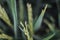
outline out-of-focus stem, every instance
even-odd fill
[[[20,21],[23,21],[24,19],[24,9],[23,0],[19,0],[19,11],[20,9],[19,13]]]
[[[58,19],[59,23],[58,24],[60,29],[60,0],[56,0],[58,11]]]

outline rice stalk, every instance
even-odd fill
[[[29,27],[26,21],[25,22],[25,27],[24,25],[21,21],[20,23],[23,28],[23,30],[22,30],[27,37],[27,40],[33,40],[33,39],[30,35],[28,28]]]
[[[28,21],[29,29],[32,37],[34,33],[33,28],[33,19],[32,15],[33,17],[32,12],[32,8],[31,4],[27,3],[27,7],[28,13]]]
[[[0,5],[0,18],[12,28],[13,25],[12,24],[4,8]]]

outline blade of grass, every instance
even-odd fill
[[[55,28],[54,25],[51,24],[48,20],[44,19],[44,23],[48,25],[49,29],[53,32],[55,32]]]
[[[50,23],[49,22],[48,20],[44,19],[44,23],[48,25],[49,29],[53,32],[53,34],[49,34],[48,36],[43,39],[44,40],[50,40],[55,34],[56,33],[55,30],[54,26]]]
[[[55,34],[54,32],[53,34],[46,36],[48,37],[43,38],[43,40],[50,40]]]
[[[17,11],[16,4],[16,0],[7,0],[7,2],[9,6],[13,16],[14,23],[14,27],[15,39],[17,39],[17,23],[18,25],[17,21],[18,23],[17,16]]]
[[[40,28],[42,23],[43,17],[46,11],[48,5],[46,4],[45,8],[43,9],[39,17],[34,25],[34,31],[36,31]]]

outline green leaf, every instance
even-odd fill
[[[49,34],[48,36],[43,39],[44,40],[50,40],[56,33],[56,31],[54,27],[48,20],[44,19],[44,23],[48,25],[49,29],[53,32],[53,34]]]
[[[14,28],[15,38],[17,38],[17,23],[18,25],[17,21],[18,23],[17,15],[17,11],[16,4],[16,0],[7,0],[7,2],[9,6],[13,16],[14,24]]]
[[[46,3],[45,9],[44,7],[44,11],[43,9],[39,17],[34,25],[34,31],[37,31],[41,26],[44,15],[46,11],[48,5]]]
[[[46,36],[48,37],[43,38],[43,40],[50,40],[55,34],[54,32],[53,34]]]
[[[49,29],[53,32],[55,32],[55,28],[53,24],[51,24],[48,20],[44,19],[44,23],[48,25]]]

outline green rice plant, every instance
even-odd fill
[[[22,33],[22,36],[24,34],[25,37],[26,37],[27,40],[34,40],[34,36],[35,34],[34,34],[36,31],[39,30],[39,28],[41,28],[42,21],[48,26],[49,29],[49,32],[47,33],[47,35],[43,36],[38,35],[38,37],[37,36],[35,36],[35,39],[36,37],[38,38],[38,40],[49,40],[53,38],[56,36],[56,37],[60,37],[60,30],[57,29],[57,28],[55,28],[55,23],[54,22],[55,22],[55,19],[52,16],[48,16],[51,22],[52,21],[52,23],[49,22],[47,19],[43,19],[44,18],[45,13],[48,7],[48,4],[45,5],[44,9],[43,8],[41,13],[38,18],[36,17],[36,20],[33,20],[33,10],[32,10],[33,7],[32,7],[32,5],[28,3],[26,5],[27,6],[27,14],[26,15],[28,14],[28,21],[24,21],[24,16],[25,14],[24,14],[24,5],[22,0],[19,0],[18,6],[19,5],[19,10],[17,9],[17,3],[16,3],[17,1],[16,0],[7,0],[7,3],[10,9],[11,13],[13,15],[13,21],[14,21],[14,24],[11,23],[6,11],[4,10],[4,8],[0,5],[0,17],[6,24],[9,25],[11,28],[14,28],[14,35],[15,35],[14,37],[9,36],[4,33],[3,33],[4,31],[2,31],[2,34],[0,34],[0,38],[9,39],[9,40],[13,40],[14,38],[15,40],[20,40],[20,39],[18,39],[18,33],[20,32],[20,33]],[[19,16],[19,19],[18,19],[18,16]],[[17,30],[19,28],[20,30]],[[16,31],[19,31],[19,32]],[[18,14],[20,14],[18,15]],[[36,21],[34,22],[34,21]],[[19,23],[19,22],[21,22]],[[1,32],[1,30],[0,31]],[[20,30],[22,30],[20,31]],[[54,24],[54,25],[53,24]],[[48,31],[48,30],[47,30]],[[20,35],[21,35],[21,34]],[[22,39],[23,39],[23,38]]]
[[[22,25],[24,33],[27,37],[28,40],[33,40],[33,20],[32,13],[32,9],[31,4],[27,3],[28,15],[28,24],[25,22],[26,29],[24,26],[22,22],[19,23]],[[29,30],[28,31],[28,29],[29,29]],[[30,32],[29,33],[29,31],[30,31]]]

